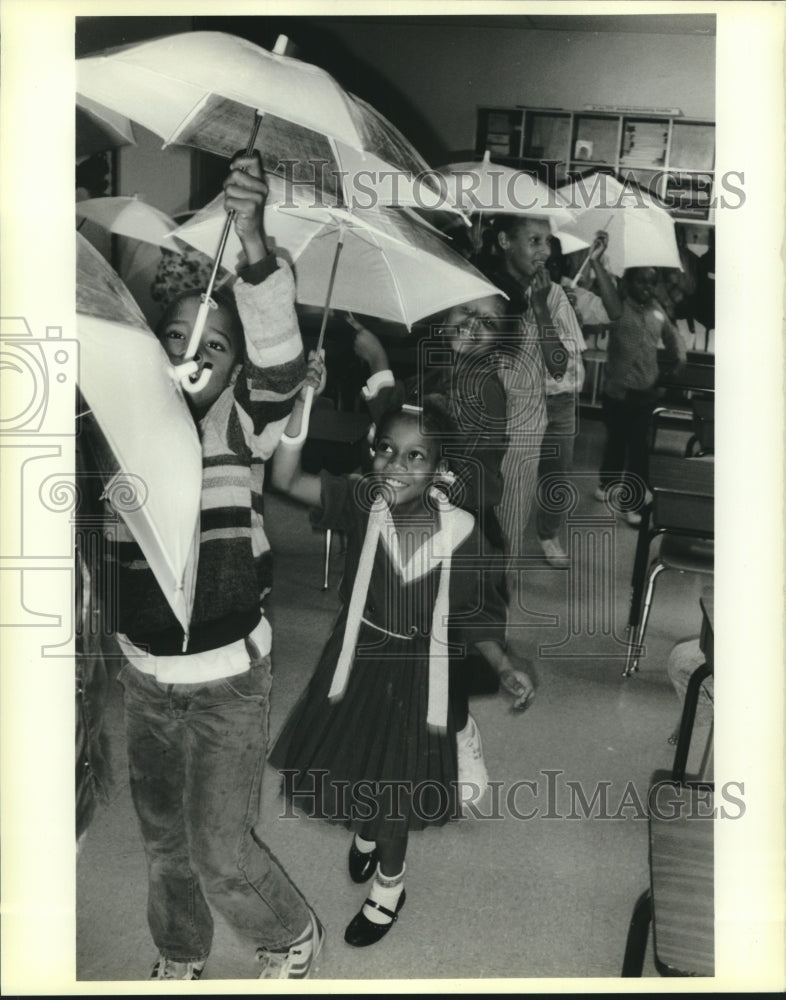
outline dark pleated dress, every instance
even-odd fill
[[[427,724],[430,636],[442,562],[406,582],[396,557],[379,537],[354,657],[343,695],[331,701],[328,694],[344,639],[350,601],[369,515],[356,501],[357,477],[337,477],[323,472],[322,506],[317,525],[344,530],[347,537],[346,566],[340,589],[342,607],[312,679],[284,725],[270,755],[270,763],[282,772],[282,791],[293,806],[309,815],[344,825],[367,839],[384,839],[443,823],[461,814],[456,795],[457,771],[455,729],[450,704],[444,730]],[[450,598],[449,641],[452,659],[465,657],[473,642],[491,638],[504,642],[505,604],[477,567],[482,545],[476,525],[452,553],[449,592]]]

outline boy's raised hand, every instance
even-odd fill
[[[599,260],[607,250],[609,240],[608,233],[604,231],[597,231],[590,250],[590,260],[593,261]]]
[[[323,392],[326,382],[326,371],[324,361],[324,349],[322,349],[318,357],[314,351],[309,352],[307,367],[307,372],[298,397],[300,401],[305,402],[306,394],[308,387],[313,388],[315,396],[319,396]]]
[[[388,359],[383,346],[378,337],[360,323],[349,311],[346,315],[347,322],[355,332],[353,344],[353,349],[356,356],[367,363],[372,373],[385,370],[389,367]]]
[[[224,205],[227,211],[235,211],[235,229],[240,240],[247,258],[248,264],[253,264],[264,258],[268,252],[264,228],[264,209],[269,190],[265,178],[259,153],[255,151],[251,156],[237,155],[232,161],[229,174],[224,183]]]

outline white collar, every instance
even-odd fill
[[[439,529],[423,542],[404,564],[401,551],[399,532],[395,525],[389,507],[386,513],[384,526],[381,532],[382,540],[391,562],[405,583],[410,583],[431,573],[445,558],[449,556],[464,542],[471,532],[474,525],[474,517],[469,513],[450,504],[438,490],[431,493],[438,506]],[[417,531],[417,521],[412,521],[412,530]]]

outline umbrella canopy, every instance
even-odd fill
[[[649,192],[623,184],[610,175],[599,174],[590,179],[583,179],[562,187],[558,191],[577,212],[575,220],[564,227],[565,232],[591,242],[598,230],[607,231],[609,238],[606,258],[608,270],[620,277],[627,267],[647,266],[682,269],[673,220]],[[591,179],[591,188],[586,181]]]
[[[562,227],[573,220],[575,214],[550,187],[527,173],[504,165],[491,162],[490,155],[487,150],[482,161],[449,164],[439,169],[445,184],[446,200],[455,204],[458,210],[471,217],[475,217],[478,223],[475,230],[475,252],[480,250],[482,217],[497,215],[516,215],[547,219],[552,234],[560,239],[564,254],[589,246],[587,242],[575,235],[563,233]]]
[[[416,321],[472,299],[499,294],[499,290],[462,257],[447,246],[437,233],[414,219],[410,214],[383,207],[349,212],[342,209],[315,208],[307,204],[291,208],[276,202],[274,184],[265,209],[265,228],[277,251],[289,258],[295,269],[297,301],[303,305],[326,306],[330,276],[340,241],[341,253],[329,306],[411,326]],[[221,195],[172,234],[207,254],[214,254],[226,214]],[[228,262],[235,261],[242,250],[236,234],[231,230],[224,255]]]
[[[128,118],[81,96],[77,96],[75,132],[75,151],[77,160],[89,157],[97,153],[127,145],[135,145],[135,139],[132,126]]]
[[[444,179],[448,196],[466,214],[496,215],[503,214],[528,215],[549,220],[552,231],[573,220],[574,214],[555,194],[552,188],[525,172],[492,162],[487,151],[482,162],[450,163],[438,169]]]
[[[339,172],[353,167],[342,164],[343,147],[373,153],[383,164],[412,177],[428,170],[428,165],[398,130],[372,107],[344,90],[325,70],[279,53],[268,51],[244,39],[220,32],[188,32],[116,49],[77,60],[77,93],[129,118],[158,134],[169,144],[185,144],[227,158],[246,148],[257,110],[263,115],[256,142],[266,173],[279,173],[293,181],[314,184],[327,196],[348,204]]]
[[[94,415],[106,443],[102,472],[110,498],[115,493],[115,506],[138,543],[184,632],[188,632],[196,574],[201,486],[201,450],[195,425],[179,388],[168,375],[165,354],[121,280],[89,242],[77,233],[77,332],[80,350],[78,387]]]
[[[76,214],[78,219],[87,219],[116,234],[129,237],[169,249],[173,248],[167,237],[177,227],[177,223],[165,213],[135,197],[101,197],[81,201],[76,204]]]

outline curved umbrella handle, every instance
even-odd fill
[[[205,294],[203,294],[194,325],[185,354],[185,361],[192,360],[198,349],[209,312],[211,308],[217,308],[215,302]],[[182,389],[189,393],[195,393],[201,391],[207,384],[211,376],[211,367],[205,366],[196,381],[192,381],[193,369],[186,372],[177,372]]]
[[[281,435],[285,439],[287,444],[294,445],[302,444],[305,440],[308,434],[310,414],[314,397],[315,391],[313,386],[307,386],[306,393],[300,427],[298,432],[295,436]]]

